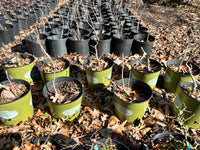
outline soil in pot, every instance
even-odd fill
[[[27,88],[24,84],[18,84],[14,82],[10,82],[12,83],[7,84],[4,88],[0,87],[0,91],[1,89],[0,94],[1,92],[0,97],[1,95],[0,100],[0,104],[3,104],[11,102],[21,97],[26,93],[27,93],[28,89]]]
[[[29,117],[32,117],[34,112],[32,101],[31,92],[31,88],[30,84],[26,81],[19,79],[14,79],[10,81],[3,81],[1,84],[0,95],[0,118],[1,122],[5,125],[15,125],[22,121],[28,121]]]
[[[54,70],[53,66],[51,62],[47,62],[49,63],[42,64],[40,68],[41,71],[45,73],[53,73],[54,71]],[[61,60],[55,59],[57,60],[52,61],[55,63],[56,69],[55,67],[55,72],[59,72],[64,70],[65,68],[65,62]]]
[[[107,58],[98,59],[94,57],[89,57],[91,58],[86,59],[84,63],[84,67],[85,69],[87,82],[90,88],[102,88],[108,86],[110,84],[111,74],[112,76],[113,61],[111,59]]]
[[[156,87],[156,85],[161,69],[161,64],[158,62],[154,60],[150,59],[149,60],[145,59],[141,60],[140,59],[136,59],[131,62],[132,67],[131,71],[132,73],[132,77],[137,79],[140,80],[141,80],[148,84],[152,89]]]
[[[5,58],[2,62],[2,64],[7,71],[11,79],[21,79],[25,80],[29,82],[33,82],[32,78],[34,77],[34,73],[33,68],[35,63],[34,59],[35,60],[33,56],[24,54],[23,54],[13,57],[9,58]]]
[[[59,95],[58,97],[55,93],[55,91],[50,91],[47,96],[49,99],[56,103],[59,103],[66,104],[71,102],[77,98],[81,91],[81,87],[76,83],[72,81],[71,82],[67,81],[64,81],[62,85],[56,88],[57,91]]]

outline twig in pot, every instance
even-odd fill
[[[189,45],[188,43],[187,47],[184,52],[184,55],[179,65],[178,72],[180,72],[182,64],[183,64],[183,62],[185,59],[187,55],[187,52]]]

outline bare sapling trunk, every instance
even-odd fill
[[[180,72],[181,68],[182,65],[187,55],[187,52],[189,45],[188,43],[187,47],[184,52],[184,55],[179,65],[178,72]]]
[[[143,55],[140,60],[142,61],[142,59],[146,57],[147,63],[147,71],[150,72],[151,72],[150,59],[150,55],[147,55],[147,54],[142,46],[141,49],[143,51]]]
[[[47,57],[51,63],[53,67],[54,70],[53,75],[53,86],[55,93],[55,97],[59,98],[58,97],[59,94],[55,86],[55,77],[56,69],[56,65],[53,61],[49,55],[45,50],[42,44],[40,39],[39,34],[34,31],[36,37],[39,45],[40,45],[41,50],[44,55],[47,56]]]

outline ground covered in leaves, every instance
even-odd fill
[[[35,114],[30,120],[11,127],[0,124],[0,149],[11,149],[11,147],[17,147],[26,140],[36,137],[45,136],[53,138],[59,142],[65,148],[82,144],[88,144],[93,139],[100,137],[106,138],[110,137],[122,142],[131,149],[141,149],[141,144],[145,144],[152,136],[163,131],[172,131],[182,133],[184,130],[173,116],[170,109],[174,96],[174,94],[165,91],[162,87],[162,83],[166,68],[166,62],[171,59],[178,59],[183,57],[184,51],[189,43],[188,51],[188,55],[193,54],[192,61],[196,63],[199,67],[200,63],[199,55],[200,56],[199,44],[200,42],[200,13],[198,5],[178,5],[175,7],[166,6],[154,4],[138,4],[133,1],[127,5],[137,18],[142,20],[142,24],[149,29],[149,32],[156,37],[151,57],[162,63],[162,69],[157,88],[154,89],[153,93],[154,93],[143,119],[137,120],[132,123],[123,122],[118,119],[114,113],[112,85],[102,90],[91,90],[87,85],[83,66],[84,58],[75,54],[65,55],[64,57],[70,61],[70,75],[80,80],[84,86],[84,93],[80,115],[75,120],[68,122],[64,119],[55,120],[50,114],[47,103],[42,94],[42,82],[37,82],[32,87],[32,94]],[[112,77],[112,82],[121,79],[122,58],[112,55],[108,56],[114,60],[114,65]],[[131,68],[130,63],[134,58],[139,58],[138,54],[125,58],[125,64],[124,77],[129,77],[129,73]],[[190,129],[188,133],[196,139],[200,141],[200,130]],[[5,48],[0,59],[3,59],[4,54],[10,55]],[[5,74],[3,72],[0,80],[2,80]],[[198,84],[200,80],[198,76]],[[20,50],[24,52],[23,48]]]

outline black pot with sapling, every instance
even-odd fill
[[[67,43],[68,36],[64,35],[63,34],[61,38],[61,35],[54,35],[52,36],[48,36],[46,42],[46,47],[48,52],[52,57],[59,56],[63,55],[67,53],[67,45],[66,41]]]
[[[105,55],[109,54],[110,53],[111,43],[111,38],[112,40],[111,36],[107,35],[94,35],[89,39],[91,39],[90,42],[90,49],[92,54],[95,54],[95,48],[97,49],[98,55],[99,57]]]
[[[114,34],[112,39],[111,52],[117,55],[118,56],[122,56],[124,53],[124,56],[128,56],[131,50],[133,41],[133,37],[129,35],[123,34]]]
[[[5,44],[9,44],[7,43],[12,42],[14,41],[13,26],[14,25],[8,24],[1,24],[0,29],[0,38],[1,40],[0,41]]]
[[[156,38],[151,35],[144,33],[139,33],[138,35],[137,33],[134,37],[134,39],[132,48],[132,52],[133,54],[138,53],[139,55],[143,55],[143,51],[141,49],[142,46],[144,50],[149,56],[151,53],[152,47],[155,40],[155,39]]]
[[[32,34],[33,35],[30,35],[26,37],[25,38],[23,41],[23,42],[27,47],[29,52],[35,56],[37,57],[41,57],[45,55],[42,53],[41,46],[39,44],[36,36]],[[45,44],[47,36],[43,34],[40,34],[39,37],[42,45],[45,50],[46,50],[46,48]]]

